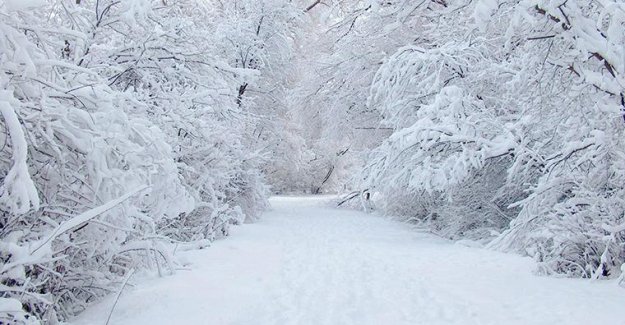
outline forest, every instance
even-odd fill
[[[275,194],[336,194],[343,209],[358,209],[384,215],[450,240],[478,242],[483,248],[534,258],[540,275],[625,281],[625,3],[617,0],[0,0],[0,324],[56,324],[70,319],[104,297],[116,293],[129,275],[140,269],[166,276],[180,267],[175,253],[209,247],[213,241],[228,236],[232,226],[257,222],[269,207],[268,198]]]

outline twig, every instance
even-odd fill
[[[134,273],[136,269],[132,268],[128,273],[125,278],[121,288],[120,289],[117,295],[113,305],[110,311],[106,322],[105,325],[108,325],[112,316],[112,315],[121,295],[130,278]]]

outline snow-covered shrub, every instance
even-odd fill
[[[365,182],[362,187],[375,189],[383,198],[386,213],[407,217],[414,221],[424,222],[438,233],[454,238],[466,236],[483,238],[503,229],[514,214],[507,209],[508,204],[513,203],[520,191],[508,187],[506,171],[511,165],[510,152],[514,145],[514,137],[505,124],[509,113],[498,100],[489,100],[492,81],[476,83],[489,69],[490,62],[484,60],[486,48],[459,43],[451,43],[432,48],[404,47],[387,59],[374,78],[369,106],[377,107],[384,117],[383,123],[397,129],[373,154],[364,171]],[[409,206],[414,211],[406,211]]]
[[[624,259],[623,170],[625,166],[623,79],[625,71],[625,50],[622,46],[625,9],[618,1],[528,1],[446,1],[440,6],[425,3],[411,9],[410,15],[421,15],[420,31],[404,46],[385,59],[372,83],[368,107],[380,111],[382,125],[394,129],[393,134],[371,154],[362,174],[365,181],[360,186],[376,191],[387,212],[426,221],[436,231],[448,236],[489,237],[505,229],[489,246],[495,248],[518,251],[536,257],[543,272],[586,277],[616,276]],[[398,4],[396,22],[405,20],[403,8]]]
[[[625,73],[625,51],[623,47],[625,8],[622,3],[615,1],[571,1],[564,3],[549,1],[527,1],[518,6],[510,28],[517,35],[539,35],[519,42],[518,49],[512,51],[537,72],[534,76],[528,75],[524,84],[533,91],[535,97],[541,96],[544,101],[527,112],[532,118],[525,122],[529,139],[533,142],[518,150],[517,166],[531,162],[532,168],[539,171],[539,176],[529,189],[530,196],[516,204],[523,209],[510,227],[492,246],[522,250],[536,257],[541,263],[542,271],[594,278],[618,275],[619,267],[625,260],[625,234],[621,228],[625,220],[624,212],[623,189],[625,162],[625,127],[623,93],[623,77]],[[523,54],[529,51],[542,54],[532,59]]]
[[[159,247],[155,223],[167,215],[174,215],[190,210],[194,204],[181,184],[171,150],[162,132],[145,118],[127,115],[122,108],[133,106],[133,99],[108,87],[105,80],[97,74],[61,59],[54,47],[42,41],[47,38],[42,26],[24,24],[36,21],[36,12],[12,12],[18,16],[3,24],[2,61],[3,129],[12,131],[3,139],[11,143],[3,148],[2,164],[9,172],[3,176],[1,219],[2,227],[2,273],[3,295],[19,298],[28,313],[49,321],[75,314],[84,308],[84,304],[112,290],[116,279],[130,269],[148,263],[144,256],[166,264],[170,262],[166,252]],[[72,224],[88,211],[97,211],[102,207],[108,207],[98,213],[98,218]],[[176,200],[179,204],[165,204],[161,198]],[[27,177],[18,183],[19,177]]]
[[[0,3],[0,236],[0,322],[55,322],[76,314],[98,298],[117,289],[118,282],[130,269],[150,267],[166,273],[173,269],[169,243],[214,238],[227,234],[229,224],[255,219],[266,204],[266,189],[260,170],[263,155],[244,146],[246,117],[236,103],[238,85],[242,79],[253,77],[254,73],[231,67],[210,48],[212,33],[197,24],[210,21],[210,10],[194,1],[171,3],[159,1],[123,1],[38,2],[34,7]]]

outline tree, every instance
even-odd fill
[[[16,310],[0,310],[0,319],[7,322],[44,320],[53,323],[80,312],[89,303],[114,290],[120,279],[134,268],[155,268],[161,273],[173,271],[172,243],[202,246],[208,241],[227,234],[228,225],[254,219],[266,205],[266,188],[260,171],[261,155],[244,147],[244,126],[249,123],[236,102],[235,86],[254,72],[229,66],[209,45],[214,43],[208,26],[213,13],[201,4],[193,1],[170,3],[142,0],[124,2],[99,0],[73,3],[41,2],[34,7],[2,6],[0,50],[2,73],[1,79],[2,147],[0,162],[3,171],[0,194],[0,256],[4,266],[1,272],[3,306],[24,306]]]

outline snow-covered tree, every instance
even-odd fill
[[[116,289],[120,279],[132,269],[149,267],[164,272],[172,272],[175,261],[170,257],[170,243],[189,240],[204,246],[204,241],[225,235],[230,224],[256,218],[266,204],[266,188],[260,171],[261,155],[245,147],[245,127],[249,120],[237,104],[236,85],[256,72],[230,66],[211,45],[215,43],[209,24],[214,13],[204,4],[193,1],[171,3],[160,1],[84,1],[74,2],[40,1],[36,3],[13,1],[0,4],[0,52],[1,136],[0,239],[2,298],[0,318],[3,322],[44,320],[53,323],[80,312],[88,303]]]
[[[545,1],[443,1],[436,8],[426,1],[414,10],[421,10],[420,32],[384,61],[372,83],[369,106],[378,109],[383,116],[382,123],[397,130],[371,155],[364,172],[363,188],[373,188],[387,211],[427,222],[436,230],[453,237],[476,233],[478,238],[487,238],[504,230],[490,245],[497,248],[512,249],[535,256],[541,263],[541,270],[585,277],[613,276],[623,262],[623,216],[621,190],[623,160],[622,143],[624,127],[622,94],[623,48],[619,45],[623,37],[623,5],[617,2]],[[401,21],[401,5],[395,16]]]

